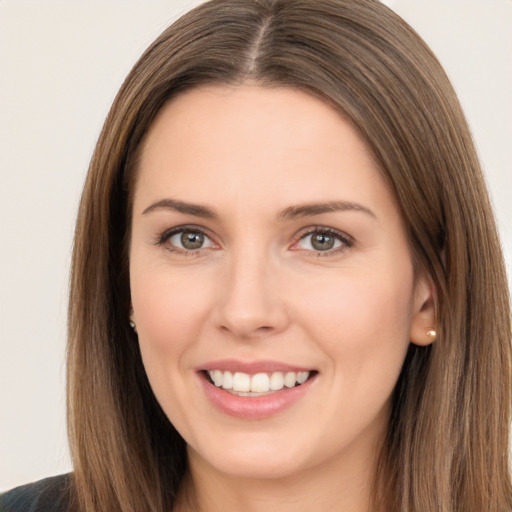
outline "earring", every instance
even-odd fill
[[[431,329],[427,331],[426,330],[426,334],[429,338],[434,339],[436,338],[437,334],[436,330],[435,329]]]
[[[137,332],[136,325],[132,318],[134,313],[133,308],[130,309],[130,314],[129,323],[130,327],[135,331],[133,332]]]

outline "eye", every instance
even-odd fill
[[[324,228],[314,228],[314,229],[301,236],[299,240],[294,244],[293,249],[300,249],[319,253],[326,252],[337,252],[353,245],[353,241],[349,236],[335,230]]]
[[[170,243],[178,247],[183,248],[187,250],[194,250],[202,248],[205,243],[208,239],[204,234],[200,232],[190,231],[185,231],[175,234],[169,238]]]
[[[167,244],[169,249],[178,252],[196,251],[207,248],[214,247],[215,245],[211,239],[201,230],[197,228],[188,228],[180,227],[167,231],[160,236],[158,242],[160,244]]]

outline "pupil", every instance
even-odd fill
[[[181,243],[185,249],[196,249],[200,248],[203,244],[204,240],[204,236],[200,233],[194,232],[184,232],[181,236]]]
[[[311,242],[313,247],[318,250],[323,251],[331,249],[334,245],[334,238],[326,234],[317,234],[312,237],[312,242]]]

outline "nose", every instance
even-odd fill
[[[216,314],[216,323],[221,330],[234,336],[239,339],[247,339],[258,338],[282,332],[288,325],[289,319],[282,285],[283,281],[279,266],[267,256],[245,253],[231,257],[227,272],[227,279],[219,293],[219,298]]]

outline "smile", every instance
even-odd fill
[[[261,396],[275,392],[287,388],[292,388],[306,382],[311,374],[309,371],[295,372],[290,371],[286,372],[277,371],[270,373],[257,373],[252,375],[248,373],[225,371],[215,369],[207,372],[213,384],[217,387],[239,396]]]
[[[317,384],[319,374],[318,370],[290,366],[285,363],[260,361],[251,363],[244,363],[234,360],[224,360],[209,364],[197,372],[205,394],[212,405],[220,412],[229,416],[244,420],[262,420],[281,413],[310,395],[309,390]]]

